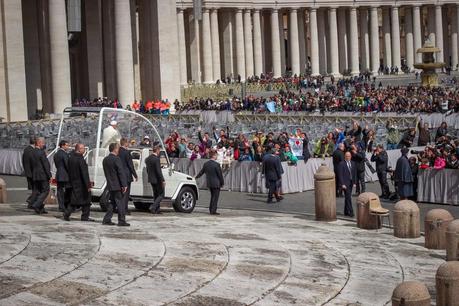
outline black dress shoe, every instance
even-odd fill
[[[104,222],[101,224],[106,225],[112,226],[117,224],[114,223],[114,222],[110,221],[111,222]]]
[[[71,221],[70,220],[69,216],[65,216],[64,215],[63,220],[67,221]]]
[[[37,215],[41,214],[41,210],[37,208],[33,207],[32,208],[36,214],[39,214]]]
[[[121,226],[128,227],[130,226],[130,224],[126,222],[122,222],[124,223],[118,223],[117,226]]]
[[[33,209],[33,208],[32,204],[28,204],[27,207],[29,209]]]
[[[152,214],[160,215],[163,214],[161,211],[151,211]]]
[[[284,198],[281,196],[275,199],[277,200],[275,201],[279,202],[283,200]]]
[[[272,204],[273,202],[273,200],[271,199],[269,199],[265,202],[268,204]]]
[[[44,209],[43,209],[39,212],[42,214],[48,214],[48,212]]]
[[[127,215],[131,215],[131,212],[130,211],[126,211],[125,215],[126,214]]]
[[[90,218],[86,219],[81,219],[82,222],[94,222],[97,220]]]
[[[210,215],[220,215],[220,213],[216,212],[211,212]]]

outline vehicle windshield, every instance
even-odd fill
[[[154,145],[158,145],[164,148],[163,142],[156,129],[149,120],[139,114],[121,109],[105,108],[96,109],[98,108],[79,109],[72,108],[65,111],[61,120],[61,124],[59,136],[57,142],[61,140],[67,140],[70,144],[71,151],[76,143],[83,143],[86,148],[86,157],[89,168],[89,172],[91,180],[94,184],[94,188],[102,188],[105,183],[105,179],[102,166],[102,159],[109,154],[108,147],[111,143],[118,143],[123,138],[127,139],[131,148],[149,148]],[[167,156],[166,160],[169,165]]]

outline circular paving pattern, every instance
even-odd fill
[[[340,221],[329,223],[317,222],[302,216],[256,212],[224,211],[217,217],[198,212],[191,215],[168,213],[158,216],[136,213],[129,217],[131,228],[107,227],[97,223],[65,222],[50,215],[46,217],[23,214],[12,214],[0,217],[0,305],[7,305],[80,305],[291,305],[386,305],[396,285],[405,280],[419,280],[427,284],[433,295],[435,271],[443,261],[444,251],[433,251],[423,248],[423,238],[404,240],[393,237],[391,230],[367,231],[356,228],[354,223]]]

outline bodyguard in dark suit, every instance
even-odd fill
[[[357,183],[357,173],[356,164],[351,160],[352,156],[350,152],[345,152],[345,160],[340,162],[338,166],[338,180],[341,187],[344,192],[345,196],[345,202],[344,215],[352,217],[354,216],[352,204],[352,198],[351,198],[353,186]]]
[[[28,208],[32,209],[32,205],[36,195],[33,191],[33,162],[34,157],[35,143],[35,138],[30,138],[30,141],[28,146],[24,149],[22,157],[22,162],[24,170],[24,174],[26,177],[28,185],[28,189],[32,191],[32,192],[28,198],[27,197],[26,203],[28,204]]]
[[[209,154],[210,160],[206,162],[201,170],[196,177],[196,179],[200,177],[205,174],[206,176],[207,187],[209,188],[211,195],[210,203],[209,207],[209,211],[211,215],[218,215],[217,210],[218,201],[221,187],[224,185],[224,181],[222,172],[220,164],[216,161],[217,157],[217,152],[213,149]]]
[[[365,152],[359,142],[357,145],[353,144],[351,145],[352,151],[351,150],[352,156],[352,161],[355,162],[356,168],[357,177],[356,186],[356,192],[357,194],[364,193],[366,190],[365,175],[365,164],[366,156]]]
[[[268,198],[267,203],[272,203],[273,195],[275,195],[278,203],[281,199],[277,192],[277,183],[281,180],[283,171],[281,162],[279,156],[273,155],[273,148],[263,157],[262,166],[262,174],[265,176],[266,186],[268,189]]]
[[[116,224],[111,221],[113,214],[113,208],[115,205],[118,209],[118,226],[129,226],[131,225],[125,221],[125,207],[122,202],[123,198],[123,194],[127,191],[127,181],[121,160],[118,155],[120,146],[118,143],[111,143],[109,146],[109,150],[110,154],[103,159],[103,168],[108,189],[110,193],[110,200],[107,206],[107,210],[102,223],[105,225],[112,225]]]
[[[378,145],[374,151],[372,157],[371,156],[371,161],[376,163],[376,170],[380,186],[381,186],[381,192],[382,190],[381,198],[385,198],[385,199],[389,198],[390,194],[389,186],[387,180],[388,157],[387,153],[384,149],[382,145]]]
[[[67,152],[69,146],[67,141],[61,140],[59,143],[59,148],[55,154],[53,158],[56,169],[57,193],[57,198],[59,206],[59,211],[65,211],[66,207],[68,206],[68,202],[69,192],[66,192],[66,189],[68,189],[69,178],[68,169],[68,162],[69,156]]]
[[[128,140],[123,137],[120,141],[121,146],[119,152],[119,157],[122,162],[125,175],[126,173],[127,185],[127,191],[123,195],[123,201],[125,208],[126,214],[129,214],[128,209],[128,205],[130,193],[131,184],[134,178],[137,182],[137,174],[135,170],[131,154],[128,148]]]
[[[70,221],[70,216],[73,210],[73,207],[81,207],[82,212],[81,217],[81,221],[94,221],[89,218],[91,201],[90,200],[91,195],[90,193],[91,185],[88,170],[88,166],[84,158],[85,148],[83,144],[77,144],[74,151],[70,155],[68,159],[69,187],[66,193],[70,194],[70,205],[67,205],[64,215],[64,220]]]
[[[47,213],[44,207],[44,202],[49,194],[50,188],[50,182],[49,182],[51,178],[50,165],[48,160],[44,149],[45,145],[45,141],[44,138],[37,138],[33,157],[33,185],[34,191],[36,195],[32,204],[32,207],[37,214],[45,214]]]
[[[161,214],[160,209],[160,203],[164,197],[165,189],[165,180],[163,176],[160,161],[160,146],[154,146],[153,149],[152,154],[145,160],[148,177],[148,181],[151,185],[153,190],[153,196],[154,200],[149,208],[152,214]]]
[[[340,162],[344,160],[344,155],[345,147],[344,143],[339,143],[337,149],[333,152],[332,156],[333,164],[335,175],[335,177],[338,177],[338,170],[337,170],[340,163]],[[336,193],[336,197],[342,196],[342,191],[340,186],[337,181],[335,181]]]

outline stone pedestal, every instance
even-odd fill
[[[315,208],[316,220],[321,221],[336,221],[336,204],[335,181],[335,176],[334,172],[329,169],[326,165],[321,165],[317,171],[314,176],[315,180],[314,188],[315,192]]]

